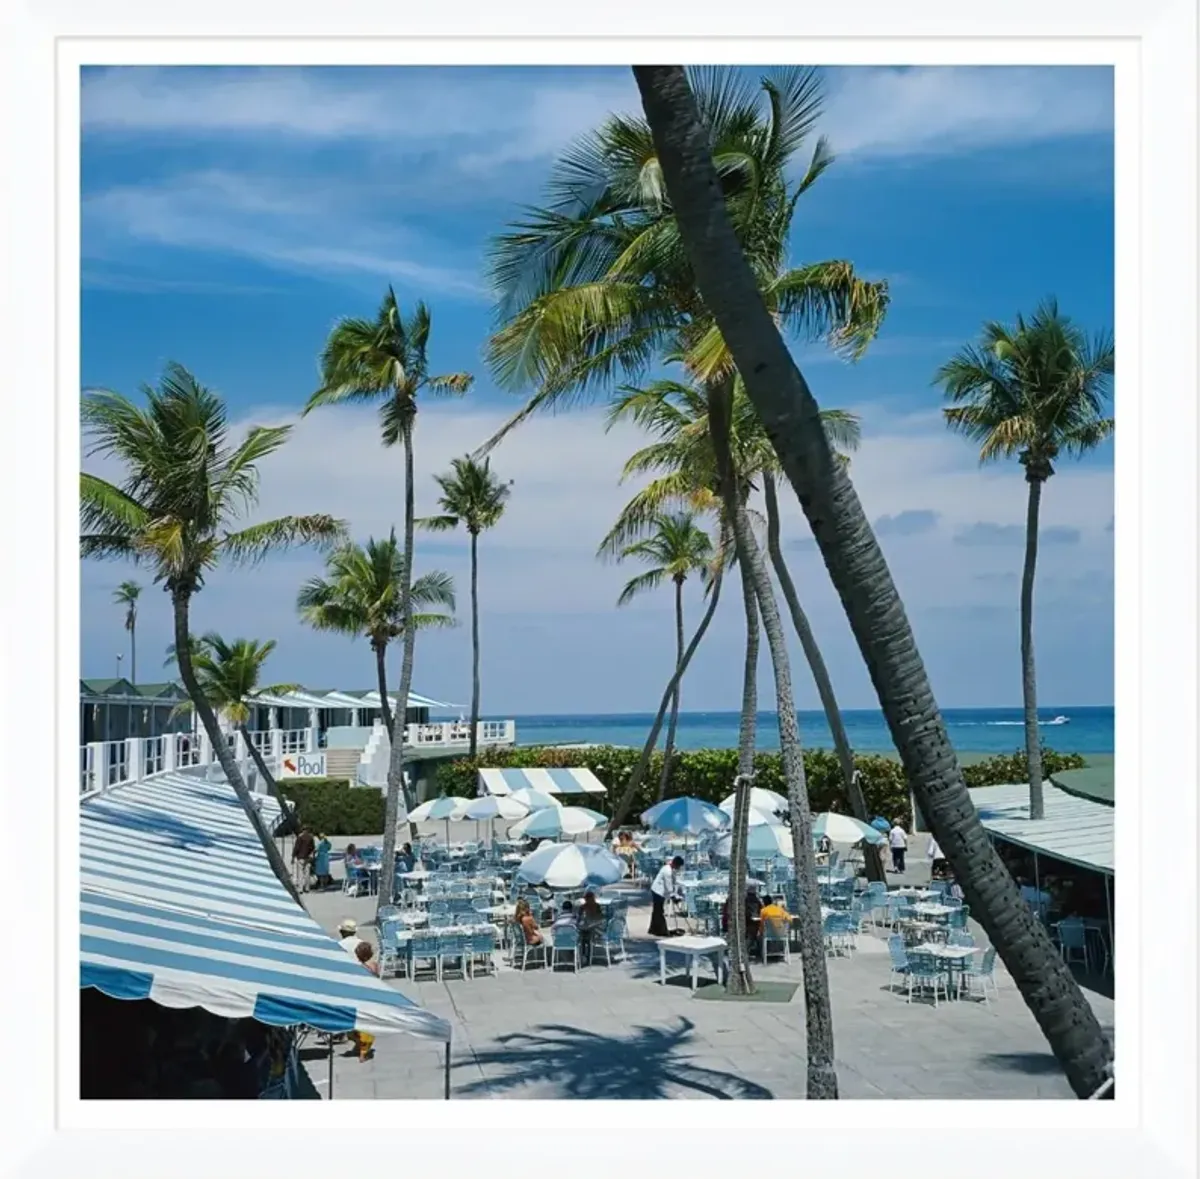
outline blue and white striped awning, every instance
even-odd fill
[[[149,999],[169,1008],[200,1007],[226,1018],[251,1018],[280,1027],[302,1023],[327,1031],[402,1032],[448,1042],[451,1027],[363,969],[293,900],[275,876],[230,786],[185,775],[167,774],[87,798],[81,804],[80,984],[119,999]],[[265,815],[277,814],[276,803],[263,798]]]
[[[531,789],[547,794],[573,795],[606,793],[606,789],[591,770],[586,768],[508,768],[502,769],[490,768],[479,770],[479,794],[505,795],[521,789]]]

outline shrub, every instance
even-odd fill
[[[612,746],[583,748],[517,746],[482,749],[475,760],[464,758],[439,764],[435,777],[439,793],[472,798],[477,792],[477,773],[480,768],[531,768],[570,767],[590,769],[607,788],[609,809],[618,803],[641,753],[636,749]],[[667,797],[688,795],[717,804],[730,794],[738,760],[735,748],[676,751],[667,788]],[[870,817],[905,818],[910,814],[910,792],[903,767],[896,757],[879,754],[862,754],[855,760]],[[823,749],[805,749],[804,760],[810,804],[815,814],[833,809],[850,814],[849,803],[844,794],[840,767],[834,751]],[[963,769],[967,785],[973,787],[1026,781],[1026,757],[1020,752],[992,757]],[[755,756],[756,785],[786,794],[780,753],[760,750]],[[627,817],[633,820],[654,802],[662,766],[662,753],[655,752]],[[1083,756],[1046,749],[1042,755],[1046,774],[1085,765]]]
[[[1024,783],[1028,781],[1028,763],[1024,750],[1018,750],[1010,754],[993,756],[976,764],[964,767],[964,777],[968,786],[972,788],[984,786]],[[1042,751],[1043,776],[1048,777],[1054,773],[1065,770],[1083,768],[1086,764],[1085,758],[1077,753],[1064,753],[1045,747]]]
[[[283,778],[276,781],[280,794],[295,805],[299,822],[315,833],[330,835],[356,835],[381,833],[384,828],[385,796],[383,791],[370,787],[351,786],[347,779],[333,778]]]

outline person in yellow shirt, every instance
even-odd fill
[[[765,934],[768,930],[774,938],[788,938],[790,930],[791,916],[782,903],[782,898],[765,897],[763,906],[760,912],[761,929]]]

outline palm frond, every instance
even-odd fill
[[[301,546],[312,546],[321,550],[343,541],[346,535],[346,523],[324,514],[298,516],[288,516],[250,526],[237,532],[226,533],[221,542],[221,551],[236,563],[255,563],[272,554]]]

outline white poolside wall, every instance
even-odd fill
[[[82,795],[160,774],[198,767],[205,770],[217,764],[208,735],[201,730],[198,734],[178,733],[105,742],[94,742],[80,747],[80,789]],[[406,725],[405,746],[416,755],[465,752],[469,746],[469,726],[453,722]],[[285,755],[325,753],[318,745],[316,728],[292,730],[271,729],[251,732],[249,736],[274,774]],[[381,724],[377,724],[382,740],[373,732],[362,755],[369,760],[365,768],[361,759],[357,776],[360,783],[378,785],[385,783],[390,744]],[[479,721],[478,746],[515,744],[515,721]],[[255,771],[244,737],[238,732],[230,736],[235,758],[249,773]],[[383,776],[378,782],[369,779],[378,777],[381,749]]]

